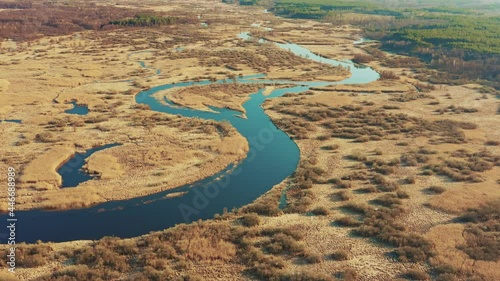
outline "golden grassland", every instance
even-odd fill
[[[344,85],[314,89],[302,94],[292,94],[266,101],[264,108],[275,124],[292,137],[301,150],[301,162],[296,172],[250,205],[216,216],[211,220],[184,224],[131,239],[106,238],[96,241],[18,245],[18,275],[0,275],[13,280],[179,280],[493,280],[499,275],[498,229],[499,211],[500,120],[494,95],[482,93],[478,85],[428,85],[417,80],[418,71],[412,67],[389,67],[375,60],[367,63],[379,72],[388,71],[397,75],[361,87]],[[235,39],[233,34],[250,29],[255,34],[264,30],[249,27],[252,22],[264,23],[274,31],[264,33],[269,40],[305,43],[315,52],[336,59],[351,59],[357,54],[366,54],[373,45],[352,45],[356,30],[346,26],[339,27],[308,21],[278,19],[257,9],[219,4],[215,1],[191,1],[176,5],[150,4],[155,9],[185,11],[197,7],[214,22],[208,29],[183,27],[182,31],[196,35],[188,42],[172,30],[168,37],[153,30],[124,32],[114,38],[129,36],[137,41],[139,47],[153,52],[137,54],[132,57],[162,71],[158,76],[141,69],[126,56],[130,47],[111,44],[103,59],[116,54],[120,68],[101,69],[110,80],[137,77],[133,85],[122,83],[92,84],[93,78],[82,77],[79,85],[67,86],[74,81],[56,77],[58,72],[45,70],[43,83],[27,85],[18,76],[0,77],[10,81],[9,91],[21,97],[1,95],[9,106],[0,111],[6,117],[26,120],[22,125],[1,123],[5,143],[15,144],[21,132],[30,142],[22,145],[5,147],[4,161],[28,168],[32,161],[43,161],[55,152],[62,160],[74,151],[104,142],[121,142],[125,145],[97,153],[88,160],[88,169],[102,174],[101,179],[82,184],[85,190],[109,188],[109,200],[114,200],[124,173],[131,186],[164,185],[165,176],[190,166],[202,165],[209,159],[241,159],[240,137],[228,126],[229,135],[221,138],[211,130],[220,124],[154,113],[134,105],[133,94],[141,88],[182,80],[211,79],[230,79],[234,76],[263,72],[272,78],[310,79],[344,72],[290,57],[271,46],[264,46]],[[207,105],[224,106],[238,110],[254,88],[239,92],[243,85],[229,83],[219,88],[189,88],[175,102],[205,111]],[[67,125],[79,117],[59,117],[67,105],[49,103],[55,98],[61,102],[75,99],[90,105],[91,113],[85,120],[105,116],[106,120],[73,128]],[[41,129],[53,133],[58,145],[35,142]],[[181,52],[158,49],[146,40],[184,47]],[[47,184],[58,180],[53,167],[55,162],[42,173]],[[30,193],[43,192],[55,197],[65,191],[53,186],[40,191],[31,188]],[[109,105],[120,100],[115,117],[108,115]],[[278,209],[278,201],[284,191],[287,198],[286,207]],[[180,159],[175,165],[164,158],[162,152]],[[72,53],[75,64],[85,65],[84,60]],[[23,73],[20,64],[4,65]],[[87,62],[89,70],[104,67]],[[100,41],[92,35],[85,45]],[[14,111],[20,107],[29,105],[30,111]],[[32,200],[26,197],[26,206],[35,206]],[[151,170],[158,171],[157,176],[144,174]],[[402,58],[389,54],[383,55],[394,60]],[[164,94],[175,100],[175,91]],[[159,151],[148,150],[151,145],[160,147]],[[39,92],[27,91],[29,87],[38,87]],[[147,163],[149,168],[140,170],[141,163]],[[101,165],[104,160],[113,165]],[[228,53],[225,48],[236,48]]]

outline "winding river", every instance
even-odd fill
[[[18,220],[16,227],[17,241],[34,242],[38,240],[59,242],[83,239],[98,239],[105,236],[132,237],[167,228],[176,224],[211,218],[217,213],[222,213],[224,208],[230,210],[234,207],[240,207],[251,202],[293,173],[300,159],[300,151],[291,138],[273,124],[261,106],[266,99],[278,97],[288,93],[301,93],[314,86],[323,86],[332,84],[367,83],[377,80],[379,76],[372,68],[357,66],[349,62],[341,62],[318,56],[305,48],[291,43],[277,45],[298,55],[327,64],[349,67],[352,74],[349,78],[338,82],[302,82],[265,79],[265,75],[254,75],[237,78],[239,83],[273,83],[290,85],[289,87],[275,90],[269,95],[263,96],[263,89],[251,95],[249,100],[243,106],[246,111],[246,118],[239,117],[240,113],[232,110],[212,107],[214,112],[201,111],[175,106],[170,101],[166,100],[167,105],[161,103],[152,96],[156,92],[168,89],[215,83],[224,83],[224,81],[215,81],[189,82],[161,85],[139,93],[136,97],[136,102],[149,105],[154,111],[213,120],[227,120],[249,141],[250,149],[247,158],[237,164],[233,164],[217,174],[192,184],[167,191],[143,197],[120,201],[106,202],[89,208],[63,211],[48,211],[36,210],[15,212]],[[184,196],[170,198],[166,195],[176,192],[186,192]],[[238,36],[243,39],[249,39],[248,33],[243,33]],[[0,220],[5,224],[7,215],[1,215]],[[5,234],[0,238],[5,243]],[[6,228],[2,226],[4,233]]]

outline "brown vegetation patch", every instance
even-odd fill
[[[111,21],[133,16],[140,11],[136,11],[129,9],[120,8],[108,5],[104,6],[82,1],[68,5],[64,5],[59,2],[41,2],[23,1],[10,6],[6,10],[0,11],[0,39],[11,38],[20,41],[37,39],[44,35],[49,36],[64,35],[79,31],[90,30],[100,30]],[[5,6],[12,3],[1,1],[0,5]]]

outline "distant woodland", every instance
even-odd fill
[[[390,6],[383,0],[362,1],[336,0],[276,0],[269,10],[282,17],[314,19],[331,22],[338,25],[347,24],[357,25],[363,28],[367,37],[380,40],[382,49],[392,52],[414,56],[419,58],[430,66],[448,73],[439,77],[439,81],[432,82],[453,83],[471,80],[486,80],[488,85],[500,90],[500,21],[500,3],[489,3],[479,0],[474,3],[458,0],[451,4],[440,0],[436,1],[434,6],[425,1],[411,1],[411,3],[403,1],[392,1]],[[246,5],[262,3],[259,1],[244,1]]]
[[[51,2],[47,1],[0,1],[0,39],[11,39],[17,41],[27,41],[36,39],[45,36],[52,36],[65,35],[80,31],[89,30],[106,30],[123,27],[152,26],[165,25],[190,21],[186,19],[180,20],[176,18],[157,15],[152,15],[150,11],[143,11],[135,9],[129,9],[111,6],[98,5],[84,1],[71,2],[70,4],[55,1]]]

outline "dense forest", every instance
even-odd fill
[[[447,2],[441,0],[430,2],[421,0],[408,2],[404,1],[386,1],[382,0],[362,1],[338,0],[276,0],[270,10],[276,14],[284,17],[295,18],[317,19],[338,24],[350,24],[359,26],[363,28],[367,37],[379,40],[383,49],[396,53],[417,56],[429,65],[450,74],[440,76],[441,82],[448,83],[471,80],[482,79],[487,80],[490,85],[500,90],[500,21],[500,3],[495,3],[479,0],[474,2],[458,0],[447,6]]]

